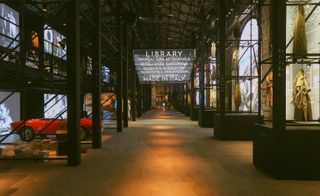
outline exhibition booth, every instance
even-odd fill
[[[68,122],[68,111],[69,107],[67,85],[68,81],[67,66],[68,55],[67,50],[68,46],[66,29],[59,26],[53,21],[35,15],[31,12],[23,9],[15,4],[9,5],[0,2],[0,51],[1,81],[11,81],[0,84],[0,160],[24,160],[67,159],[69,147],[67,136]],[[115,120],[116,98],[114,91],[114,79],[108,65],[101,66],[101,80],[102,86],[101,101],[101,130],[94,130],[92,121],[93,105],[91,82],[93,71],[93,63],[92,52],[84,48],[81,53],[81,66],[83,80],[81,102],[81,113],[79,136],[82,144],[80,153],[85,153],[92,142],[92,136],[95,131],[103,131],[104,125],[108,126],[110,121]]]

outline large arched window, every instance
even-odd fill
[[[245,25],[242,32],[241,37],[239,48],[239,79],[241,99],[241,103],[239,109],[240,111],[251,112],[258,112],[258,68],[257,70],[258,62],[258,25],[256,19],[249,19]]]

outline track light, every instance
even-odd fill
[[[58,42],[58,46],[63,49],[65,49],[66,45],[66,38],[63,38],[62,40]]]
[[[48,8],[47,3],[43,3],[42,6],[42,10],[43,12],[47,12],[48,10]]]
[[[157,7],[162,7],[163,5],[163,1],[162,0],[158,0]]]

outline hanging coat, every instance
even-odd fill
[[[305,18],[304,9],[303,5],[299,5],[298,10],[298,11],[295,23],[293,35],[293,62],[295,62],[298,60],[296,59],[302,58],[306,56],[308,52],[307,49],[307,41],[305,23]]]
[[[235,111],[239,111],[239,109],[241,102],[241,97],[240,86],[239,81],[237,81],[235,82],[234,91],[234,99]]]
[[[241,95],[240,90],[239,77],[238,79],[239,73],[239,62],[238,57],[239,59],[239,53],[238,49],[235,49],[232,56],[232,69],[236,77],[234,84],[234,91],[233,93],[234,97],[234,101],[235,111],[239,111],[239,109],[241,102]]]
[[[236,15],[234,21],[232,25],[233,31],[233,35],[235,39],[240,39],[240,21],[239,16]]]

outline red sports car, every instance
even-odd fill
[[[32,119],[24,121],[16,121],[11,123],[11,127],[18,135],[19,133],[20,138],[25,141],[29,141],[33,140],[36,134],[45,135],[55,135],[58,129],[59,130],[66,130],[67,128],[67,119],[56,119],[40,118],[38,119]],[[81,118],[80,123],[81,140],[85,140],[91,135],[92,131],[92,119],[88,118]]]

